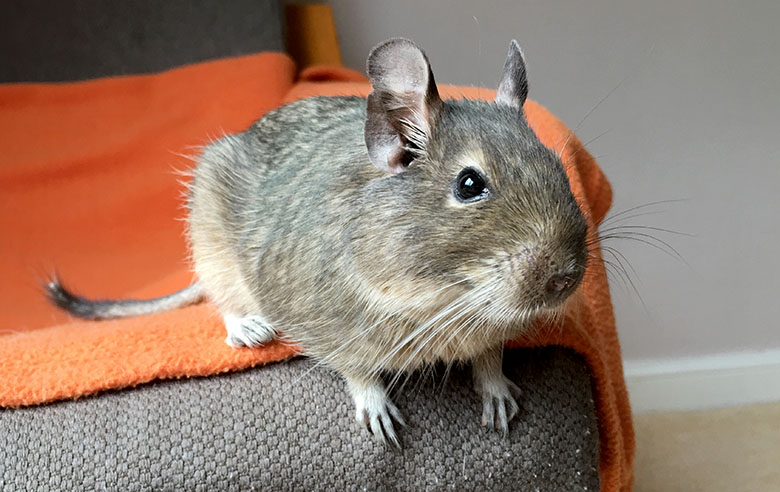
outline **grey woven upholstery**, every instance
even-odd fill
[[[412,378],[396,400],[409,425],[401,430],[403,450],[380,446],[356,424],[344,383],[332,373],[319,367],[306,374],[313,362],[300,359],[238,373],[207,378],[160,382],[74,401],[0,412],[0,478],[4,492],[31,490],[206,490],[459,490],[573,491],[598,490],[598,438],[589,378],[581,358],[566,350],[551,348],[507,352],[506,371],[524,391],[521,408],[506,440],[479,425],[480,401],[470,387],[470,370],[455,369],[444,385],[439,377]]]

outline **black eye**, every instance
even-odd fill
[[[482,176],[475,169],[467,168],[460,173],[455,183],[455,194],[458,199],[465,202],[470,202],[475,201],[487,195],[487,190],[485,182]]]

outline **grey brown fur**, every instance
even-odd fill
[[[556,316],[583,276],[586,260],[586,226],[558,156],[539,142],[521,113],[527,89],[523,56],[513,41],[496,102],[440,100],[426,56],[410,41],[395,38],[380,45],[369,55],[369,72],[374,90],[368,100],[356,97],[310,98],[271,111],[243,134],[224,137],[206,148],[195,170],[189,204],[192,254],[200,288],[225,314],[229,344],[261,344],[280,334],[301,344],[308,355],[344,375],[356,404],[356,417],[379,438],[398,442],[391,419],[403,422],[399,411],[388,398],[381,377],[415,370],[440,360],[449,363],[474,361],[474,385],[483,397],[482,424],[504,430],[517,411],[516,388],[501,372],[503,342],[521,335],[538,316]],[[463,202],[457,198],[457,177],[469,167],[485,178],[486,190],[477,201]]]

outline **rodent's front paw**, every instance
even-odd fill
[[[519,407],[512,393],[519,396],[521,392],[520,388],[503,374],[498,377],[482,381],[477,390],[482,395],[483,403],[483,410],[481,420],[481,425],[489,428],[499,430],[506,436],[508,432],[508,422],[512,420],[518,413]]]
[[[243,346],[252,347],[259,346],[268,343],[276,337],[276,330],[265,319],[260,316],[249,316],[241,317],[226,313],[223,317],[228,335],[227,334],[226,343],[234,348]]]
[[[382,385],[370,385],[359,390],[352,391],[356,409],[356,419],[361,426],[369,429],[377,440],[384,443],[389,439],[395,446],[400,447],[399,441],[395,432],[392,419],[394,419],[403,426],[406,425],[400,412],[388,397]]]

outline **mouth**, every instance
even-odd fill
[[[552,276],[545,282],[540,282],[530,286],[524,283],[514,283],[514,293],[509,296],[504,303],[509,309],[519,317],[534,318],[540,315],[556,316],[563,312],[567,303],[576,293],[582,282],[584,271],[573,271],[570,273],[559,276]]]
[[[469,275],[470,279],[463,284],[470,290],[481,290],[485,295],[479,296],[478,301],[471,305],[473,309],[487,312],[487,318],[498,324],[512,324],[529,322],[540,316],[558,317],[565,309],[566,303],[576,292],[583,280],[585,269],[575,259],[556,267],[552,264],[534,265],[512,263],[517,258],[510,258],[509,261],[498,262],[477,275]]]

